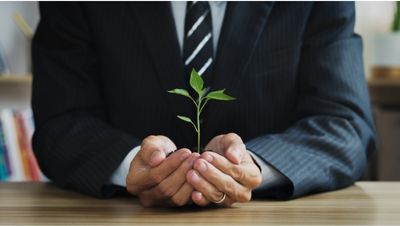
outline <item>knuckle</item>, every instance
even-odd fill
[[[224,184],[222,191],[223,191],[228,194],[232,194],[233,193],[234,195],[235,191],[235,185],[233,181],[229,181],[225,183]]]
[[[239,181],[241,182],[245,179],[245,175],[243,171],[240,167],[241,166],[236,165],[232,165],[231,170],[231,174],[234,179]]]
[[[148,136],[142,141],[143,145],[145,145],[154,141],[155,139],[156,141],[156,136],[154,135],[150,135]]]
[[[230,141],[235,140],[241,137],[238,136],[240,135],[238,135],[235,133],[229,133],[225,136],[229,138],[229,140],[232,140]]]
[[[231,135],[227,134],[228,135],[224,135],[221,139],[221,142],[225,144],[230,142],[231,140]]]

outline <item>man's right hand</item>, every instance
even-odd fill
[[[130,167],[126,180],[127,188],[128,192],[138,197],[142,205],[147,207],[152,206],[182,206],[188,204],[191,200],[191,194],[193,190],[192,186],[186,182],[186,174],[192,167],[194,162],[200,155],[196,153],[192,153],[189,149],[183,148],[178,150],[166,159],[168,154],[176,149],[176,145],[168,138],[164,136],[152,136],[145,137],[141,145],[141,149],[132,161]]]

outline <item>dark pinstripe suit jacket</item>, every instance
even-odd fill
[[[208,82],[214,89],[225,88],[238,100],[227,103],[210,103],[204,113],[203,144],[216,135],[233,131],[242,137],[248,148],[259,155],[289,179],[291,186],[278,197],[294,197],[311,193],[330,190],[349,185],[359,178],[363,171],[368,155],[375,149],[374,133],[367,90],[363,71],[361,39],[353,33],[354,19],[354,4],[349,2],[323,3],[228,2],[219,42],[213,76]],[[110,196],[117,190],[113,187],[106,186],[111,175],[129,151],[149,134],[162,134],[168,136],[180,147],[192,147],[196,143],[194,132],[191,127],[178,121],[175,114],[192,115],[193,111],[190,101],[166,93],[168,89],[187,86],[188,76],[183,73],[183,65],[169,3],[49,3],[40,5],[41,20],[33,41],[33,59],[34,73],[32,105],[37,129],[33,139],[33,146],[41,167],[45,174],[58,185],[73,188],[85,193],[100,196]],[[262,191],[261,196],[279,196],[269,191]]]

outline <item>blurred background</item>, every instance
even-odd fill
[[[39,180],[45,180],[41,174],[29,144],[33,129],[32,117],[30,110],[31,75],[30,52],[30,40],[39,20],[38,6],[37,2],[0,2],[0,180],[12,181]],[[362,36],[364,43],[364,66],[370,92],[370,96],[379,140],[379,149],[376,155],[372,157],[368,168],[363,179],[368,180],[395,180],[400,181],[400,154],[400,9],[400,2],[356,2],[356,20],[355,31]]]

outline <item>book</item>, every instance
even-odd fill
[[[17,138],[18,149],[20,153],[20,160],[22,164],[22,169],[24,174],[24,178],[26,178],[26,180],[33,180],[31,172],[32,172],[31,167],[29,160],[29,156],[27,148],[25,132],[23,126],[23,122],[21,116],[18,112],[13,112],[13,116],[15,129],[16,140]]]
[[[3,125],[1,125],[1,118],[0,119],[0,148],[2,148],[3,153],[7,171],[7,175],[10,175],[11,173],[11,168],[10,159],[9,159],[7,147],[5,143],[4,133],[3,129]],[[1,117],[1,114],[0,116]]]
[[[32,167],[35,172],[38,181],[46,181],[48,180],[43,174],[38,163],[32,148],[32,139],[34,131],[34,123],[32,111],[29,109],[25,110],[20,111],[24,124],[26,132],[26,137],[28,146],[27,148],[29,153],[30,159],[30,164],[32,164]]]
[[[30,109],[18,110],[5,109],[0,111],[0,181],[48,181],[48,180],[41,171],[33,150],[31,142],[34,131],[34,124],[32,112]]]
[[[3,132],[1,122],[0,123],[0,181],[3,181],[7,179],[9,174],[8,169],[7,162],[6,157],[7,159],[6,152],[4,142]]]
[[[15,125],[12,111],[9,109],[2,109],[0,116],[3,128],[4,140],[10,160],[11,175],[10,173],[9,178],[10,181],[25,181],[26,179],[24,175],[23,168],[21,160],[21,156],[18,144]]]
[[[40,181],[40,170],[31,146],[31,142],[32,130],[28,131],[28,122],[30,117],[29,112],[17,111],[14,114],[17,129],[18,139],[19,139],[20,149],[26,177],[33,181]]]

